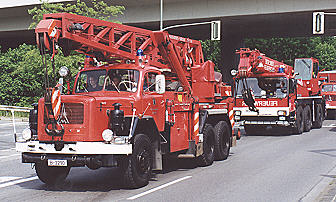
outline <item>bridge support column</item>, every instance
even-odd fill
[[[244,47],[244,39],[242,36],[236,35],[226,35],[222,34],[221,45],[221,63],[220,68],[223,75],[223,81],[232,83],[233,81],[230,72],[232,69],[236,69],[238,68],[239,60],[239,56],[235,52],[241,48]]]

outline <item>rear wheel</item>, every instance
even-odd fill
[[[227,159],[228,155],[229,157],[230,145],[230,138],[231,134],[230,129],[228,125],[225,121],[220,121],[215,125],[214,129],[215,133],[215,137],[214,156],[215,160],[222,160]]]
[[[215,136],[214,128],[209,124],[205,124],[203,132],[203,154],[201,155],[197,158],[199,166],[208,166],[212,164],[214,160],[214,158]]]
[[[65,167],[50,167],[45,163],[35,163],[35,168],[37,175],[41,181],[45,183],[45,184],[52,185],[58,184],[64,181],[66,178],[70,170],[70,168],[69,166]]]
[[[301,106],[299,106],[296,111],[296,117],[294,129],[294,134],[302,134],[303,132],[304,119],[303,118],[303,110]]]
[[[311,110],[309,105],[308,105],[304,107],[303,113],[304,125],[303,124],[304,128],[303,131],[306,132],[310,131],[312,127],[312,117]]]
[[[153,155],[153,151],[150,140],[148,136],[143,134],[139,134],[134,137],[133,150],[132,155],[128,157],[124,160],[123,166],[124,172],[124,180],[127,187],[132,188],[138,188],[147,185],[150,179],[152,170]]]
[[[322,116],[324,116],[323,111],[321,104],[317,104],[316,106],[315,117],[315,121],[313,123],[313,127],[316,128],[321,128],[322,126],[324,117]]]

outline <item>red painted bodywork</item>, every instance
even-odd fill
[[[190,139],[198,143],[198,138],[193,133],[194,129],[193,120],[194,114],[198,112],[201,108],[199,104],[212,105],[212,108],[232,110],[232,106],[231,87],[222,82],[221,73],[214,73],[214,64],[210,61],[204,61],[201,45],[199,41],[171,35],[162,31],[157,32],[66,13],[44,15],[44,19],[38,24],[35,32],[38,45],[43,43],[49,52],[54,53],[53,44],[57,42],[65,54],[73,50],[106,62],[107,64],[99,67],[92,65],[88,59],[85,63],[83,71],[102,69],[134,69],[140,72],[137,92],[121,92],[101,91],[85,93],[75,93],[74,87],[72,95],[61,95],[62,103],[84,103],[84,124],[64,124],[65,132],[63,141],[103,141],[101,134],[108,126],[107,110],[111,110],[116,102],[120,103],[126,117],[132,115],[132,107],[136,109],[136,114],[139,118],[152,117],[159,131],[164,131],[165,121],[174,121],[170,138],[171,143],[169,151],[173,152],[188,149]],[[155,92],[144,92],[143,87],[145,74],[149,72],[165,75],[166,80],[179,81],[184,89],[180,92],[174,91],[166,91],[163,95]],[[44,131],[45,125],[43,121],[44,107],[44,98],[39,101],[38,133],[40,141],[53,139]],[[135,53],[140,49],[145,53],[141,62]],[[57,33],[54,38],[49,35],[52,26],[56,26]],[[171,111],[175,115],[166,117],[166,111]],[[77,29],[79,23],[81,28]]]
[[[319,78],[317,78],[317,72],[314,72],[312,67],[309,73],[311,78],[307,79],[308,80],[296,79],[295,68],[283,63],[267,57],[262,53],[258,50],[251,50],[247,48],[243,48],[236,52],[240,55],[240,62],[238,68],[238,73],[235,80],[242,78],[268,78],[283,77],[289,79],[294,79],[297,81],[296,90],[288,94],[286,98],[279,98],[275,99],[267,98],[255,98],[256,105],[260,102],[264,102],[266,103],[269,101],[276,100],[280,107],[289,107],[289,111],[291,112],[295,111],[295,99],[300,98],[322,95],[320,93]],[[235,98],[235,107],[245,107],[243,99]],[[307,59],[311,61],[313,65],[318,65],[318,60],[311,58],[300,58],[298,59]],[[275,107],[273,106],[265,106],[265,107]],[[264,106],[256,106],[257,107],[264,107]]]
[[[318,77],[323,84],[321,86],[321,92],[323,96],[324,96],[326,101],[326,106],[327,104],[328,108],[333,107],[331,108],[336,108],[336,91],[333,91],[323,92],[322,89],[324,85],[336,85],[336,70],[332,70],[334,71],[323,71],[319,72]]]

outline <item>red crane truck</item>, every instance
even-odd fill
[[[318,78],[316,78],[318,71],[318,60],[311,58],[304,58],[296,59],[294,68],[290,66],[267,57],[258,50],[251,50],[247,48],[243,48],[236,52],[240,55],[240,62],[238,67],[238,71],[231,72],[236,75],[234,79],[235,83],[234,96],[234,113],[235,121],[240,123],[244,127],[246,134],[265,134],[268,129],[278,129],[276,131],[290,131],[300,135],[303,131],[308,131],[313,127],[320,128],[324,119],[325,102],[320,93]],[[240,132],[238,128],[235,132]]]
[[[222,82],[221,74],[214,71],[214,62],[204,60],[200,41],[171,35],[163,31],[152,31],[66,13],[44,15],[44,19],[36,27],[36,39],[42,55],[50,54],[52,59],[60,49],[67,56],[72,50],[86,55],[84,66],[77,75],[73,87],[63,87],[62,82],[53,88],[47,86],[45,96],[41,98],[30,114],[30,128],[23,131],[22,135],[16,138],[16,150],[22,152],[22,163],[34,163],[36,172],[40,180],[48,184],[54,184],[65,179],[71,167],[86,166],[91,169],[119,166],[123,171],[123,177],[127,186],[134,188],[147,185],[153,169],[162,170],[162,156],[171,154],[180,157],[195,157],[200,166],[208,166],[215,160],[227,159],[232,144],[235,140],[232,134],[233,119],[231,87]],[[68,68],[62,67],[59,74],[66,80]],[[64,88],[68,88],[68,94],[61,93]]]
[[[318,76],[323,82],[323,84],[321,86],[321,92],[324,97],[326,101],[326,105],[327,115],[329,118],[336,118],[336,70],[332,70],[330,71],[323,71],[319,72]]]

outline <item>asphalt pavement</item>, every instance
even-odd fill
[[[9,121],[0,120],[0,201],[127,201],[131,200],[140,201],[281,201],[327,201],[331,201],[336,194],[336,120],[326,120],[322,129],[315,129],[301,135],[291,135],[243,136],[236,147],[232,148],[229,158],[224,161],[218,161],[207,167],[197,167],[191,159],[185,159],[179,160],[169,159],[164,162],[166,169],[162,172],[156,172],[148,186],[138,189],[126,189],[121,186],[119,170],[114,168],[104,168],[96,170],[90,170],[86,168],[73,168],[64,184],[53,187],[49,187],[38,180],[35,173],[30,164],[22,164],[20,154],[15,151],[14,147],[13,128]],[[25,122],[17,123],[17,131],[20,132],[29,124]]]

